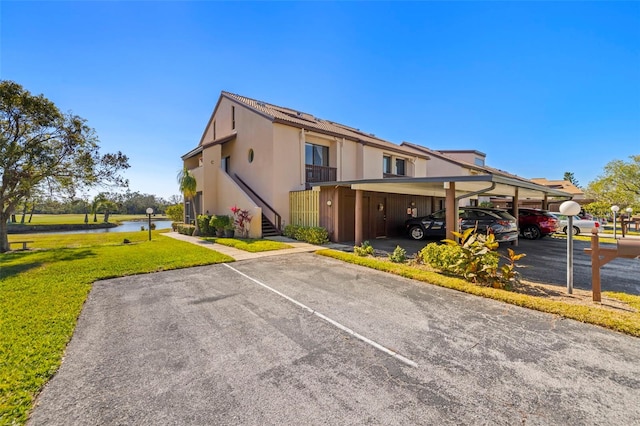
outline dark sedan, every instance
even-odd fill
[[[509,242],[518,240],[518,232],[517,221],[514,217],[504,210],[474,207],[463,207],[459,209],[459,222],[461,231],[471,228],[477,227],[479,233],[493,233],[497,242]],[[405,221],[405,226],[410,237],[415,240],[420,240],[426,238],[445,238],[446,234],[446,213],[444,209],[427,216],[414,218]]]

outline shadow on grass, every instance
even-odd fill
[[[19,263],[8,266],[4,265],[0,269],[0,279],[8,278],[28,271],[39,267],[45,264],[64,261],[70,261],[95,257],[96,255],[93,250],[89,249],[78,250],[80,249],[59,248],[61,249],[55,249],[32,251],[29,252],[25,251],[10,253],[3,255]]]

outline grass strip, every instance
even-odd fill
[[[66,346],[72,335],[79,315],[93,282],[103,279],[202,265],[234,261],[230,257],[199,246],[165,237],[154,231],[150,242],[146,233],[117,233],[38,235],[29,235],[34,250],[8,252],[0,255],[0,350],[0,424],[23,424],[40,389],[58,369]],[[131,243],[122,243],[127,238]]]
[[[225,238],[207,237],[202,239],[204,240],[227,246],[237,248],[237,249],[253,253],[293,248],[292,246],[281,242],[262,239],[245,239]]]
[[[28,223],[29,215],[26,216],[24,225],[53,225],[76,224],[85,224],[85,214],[34,214],[30,222]],[[132,215],[128,214],[112,214],[109,215],[109,221],[113,223],[118,223],[123,221],[136,220],[148,220],[147,216],[143,214]],[[104,214],[99,212],[96,216],[97,221],[94,223],[94,214],[88,214],[88,224],[101,223],[103,222]],[[21,215],[18,215],[18,219],[21,220]]]
[[[582,322],[597,325],[634,336],[640,337],[640,312],[616,312],[594,306],[584,306],[567,303],[495,288],[479,286],[458,278],[446,276],[435,272],[427,271],[404,264],[399,264],[368,257],[361,257],[354,254],[327,249],[316,251],[317,254],[366,267],[447,288],[512,304],[523,307],[557,315]],[[640,296],[636,296],[619,293],[606,292],[607,295],[626,302],[637,308],[640,304]]]

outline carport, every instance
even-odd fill
[[[491,174],[480,175],[423,177],[401,177],[332,182],[313,183],[313,190],[320,191],[341,188],[347,188],[355,191],[355,207],[353,211],[353,216],[355,220],[355,243],[359,246],[364,240],[365,210],[363,206],[363,196],[365,192],[412,195],[416,196],[439,197],[445,198],[447,238],[453,238],[452,232],[458,230],[458,211],[459,201],[466,198],[478,196],[511,197],[515,216],[517,217],[519,200],[537,200],[541,201],[542,208],[546,208],[550,200],[562,201],[571,199],[572,195],[566,192],[536,184],[527,180]],[[327,210],[330,215],[326,215],[336,228],[340,226],[340,218],[351,213],[341,210],[336,214]],[[334,203],[330,198],[324,200],[321,196],[321,209],[331,208]],[[335,206],[343,210],[344,206]]]

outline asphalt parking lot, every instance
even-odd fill
[[[40,394],[29,425],[181,425],[230,424],[265,425],[288,424],[322,425],[367,424],[401,425],[430,424],[560,424],[605,425],[640,424],[640,347],[638,339],[597,327],[398,277],[308,253],[300,253],[95,282],[60,370]]]
[[[519,239],[517,248],[508,244],[501,245],[500,250],[506,253],[506,248],[512,248],[518,253],[524,253],[528,255],[517,263],[524,266],[518,270],[524,280],[555,285],[566,288],[566,239],[562,238],[546,237],[538,240]],[[640,295],[640,259],[631,259],[617,258],[605,265],[601,270],[601,285],[602,291],[613,291],[631,294]],[[586,254],[583,249],[590,247],[590,242],[574,240],[574,287],[586,290],[591,290],[591,264],[590,255]],[[413,256],[427,244],[435,240],[414,241],[408,238],[384,238],[370,241],[371,245],[381,253],[391,253],[398,244],[407,251],[407,255]],[[601,247],[616,247],[610,244],[602,244]]]

